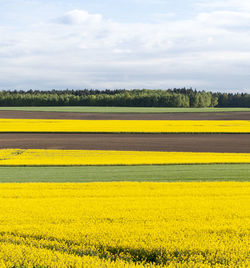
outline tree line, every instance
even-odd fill
[[[0,91],[0,106],[101,106],[146,107],[250,107],[250,94],[244,93],[215,93],[183,88],[175,89],[161,90],[138,89],[128,90],[123,89],[119,90],[90,90],[86,89],[82,90],[58,90],[44,91],[38,90],[18,91],[16,90]]]

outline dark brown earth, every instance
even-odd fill
[[[222,112],[214,113],[216,112],[206,113],[181,113],[149,114],[117,113],[82,113],[60,112],[49,112],[27,111],[0,111],[0,118],[33,119],[71,119],[94,120],[250,120],[250,112]]]
[[[151,151],[176,151],[199,152],[227,152],[250,153],[250,134],[80,134],[76,134],[32,133],[7,133],[9,134],[0,133],[0,149],[7,148],[40,149],[64,149],[109,150],[128,150]],[[39,119],[69,119],[102,120],[250,120],[250,112],[229,112],[207,113],[180,113],[148,114],[118,113],[79,113],[57,112],[12,111],[0,111],[0,118]]]
[[[7,134],[0,134],[0,149],[6,148],[41,149],[70,149],[103,150],[128,150],[151,151],[176,151],[199,152],[229,152],[250,153],[250,134],[169,134],[90,134],[31,134],[33,133],[21,134],[9,133]]]

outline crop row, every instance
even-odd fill
[[[80,184],[0,184],[0,220],[1,224],[0,241],[0,267],[8,267],[138,267],[143,264],[147,267],[159,267],[163,266],[172,267],[249,267],[250,263],[249,244],[250,204],[250,183],[238,183],[234,182],[218,183],[102,183]]]
[[[238,120],[227,120],[223,121],[219,120],[59,120],[31,119],[0,119],[0,132],[85,132],[118,133],[181,133],[250,133],[250,121]]]
[[[86,150],[60,150],[38,149],[2,149],[0,152],[0,165],[4,166],[9,165],[17,166],[34,165],[78,165],[142,165],[165,164],[201,164],[224,163],[250,163],[250,153],[211,153],[175,152],[167,152],[133,151]]]

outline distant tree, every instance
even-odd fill
[[[143,107],[250,107],[250,94],[214,93],[183,88],[176,89],[160,90],[137,89],[127,90],[123,89],[111,90],[107,89],[102,91],[100,90],[87,89],[81,90],[61,90],[41,91],[37,90],[19,91],[15,90],[11,91],[0,91],[0,106],[120,106]]]

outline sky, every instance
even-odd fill
[[[37,89],[43,90],[56,89],[124,89],[144,88],[151,89],[162,89],[186,87],[191,87],[200,90],[231,92],[250,92],[250,0],[244,0],[81,0],[0,0],[0,89],[16,89],[20,90]]]

